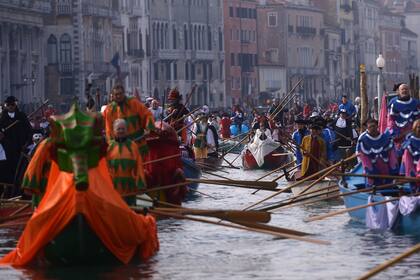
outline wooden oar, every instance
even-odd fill
[[[206,193],[205,193],[193,188],[190,188],[189,191],[195,192],[204,196],[211,198],[215,200],[218,200],[218,198],[217,198]]]
[[[249,227],[252,227],[260,229],[283,233],[295,235],[300,236],[304,236],[313,235],[308,233],[294,230],[280,227],[277,227],[265,224],[251,223],[236,221],[235,223]]]
[[[232,181],[222,182],[214,181],[210,179],[203,179],[199,180],[195,179],[189,179],[188,181],[192,182],[196,182],[201,183],[212,185],[220,185],[220,186],[241,188],[257,190],[271,191],[273,192],[278,190],[279,189],[272,188],[251,186],[251,185],[238,184]]]
[[[185,103],[185,105],[183,106],[187,107],[191,99],[193,93],[194,93],[197,86],[195,83],[194,85],[192,85],[190,92],[187,97]]]
[[[251,211],[229,210],[209,210],[197,209],[179,208],[181,209],[175,208],[154,208],[154,210],[162,211],[184,215],[205,216],[216,218],[224,220],[231,220],[244,222],[257,223],[268,223],[271,219],[270,213],[262,211]]]
[[[334,175],[338,176],[349,177],[365,177],[383,179],[391,179],[409,182],[420,182],[420,178],[411,177],[399,176],[390,175],[374,174],[363,174],[343,173],[335,173]]]
[[[288,172],[292,171],[300,166],[299,164],[298,166],[296,166],[287,171],[286,171],[282,174],[271,181],[271,182],[275,182],[277,181],[288,174]],[[252,193],[253,195],[257,193],[260,190],[256,190],[256,191]]]
[[[309,218],[304,221],[306,222],[310,222],[324,219],[330,217],[354,211],[372,206],[383,204],[390,202],[395,201],[400,199],[400,197],[395,197],[393,198],[384,200],[376,202],[369,203],[364,205],[361,205],[344,209],[340,210],[330,213]],[[413,195],[418,195],[418,193],[417,193]]]
[[[317,196],[308,197],[308,199],[304,198],[295,200],[293,204],[286,203],[282,205],[282,203],[276,204],[276,206],[268,207],[266,207],[271,209],[258,209],[261,210],[266,210],[266,211],[275,209],[279,208],[284,209],[290,208],[296,206],[301,206],[315,203],[326,200],[343,197],[359,193],[375,191],[386,189],[390,189],[388,188],[401,184],[399,183],[392,183],[394,184],[389,184],[373,188],[367,188],[343,193],[335,194],[337,191],[333,189],[332,191],[319,195],[320,196],[324,195],[328,195],[327,197],[323,197],[305,202],[301,203],[297,203],[304,201],[309,200],[309,198],[314,198]]]
[[[272,156],[277,157],[288,155],[293,155],[293,153],[289,153],[291,152],[287,153],[278,153],[272,154]]]
[[[284,97],[280,103],[278,104],[273,112],[273,113],[268,116],[269,119],[273,119],[282,111],[283,107],[283,106],[290,97],[294,95],[294,92],[295,90],[303,80],[303,78],[301,78],[294,86]]]
[[[339,167],[342,163],[350,160],[357,156],[356,155],[352,155],[354,156],[349,157],[341,162],[339,162],[333,165],[309,176],[302,180],[298,181],[295,183],[281,190],[280,190],[273,194],[249,206],[244,209],[244,210],[248,210],[280,194],[292,189],[292,188],[301,184],[305,182],[306,181],[313,179],[332,169]]]
[[[184,182],[181,182],[179,183],[162,186],[158,187],[141,190],[138,191],[125,194],[122,195],[122,197],[128,197],[143,194],[151,192],[159,191],[177,187],[188,185],[191,183],[187,181]]]
[[[267,234],[283,238],[286,238],[318,244],[323,245],[329,245],[330,242],[299,236],[290,234],[282,233],[250,227],[241,226],[222,222],[217,222],[199,218],[186,216],[177,214],[159,211],[151,209],[148,211],[153,214],[158,215],[180,219],[185,219],[193,221],[216,225],[232,228]]]
[[[173,155],[167,156],[153,160],[147,161],[143,163],[143,165],[150,164],[158,162],[165,160],[174,158],[181,157],[181,154],[177,154]]]
[[[274,179],[271,181],[275,181],[273,182],[277,181],[288,174],[290,172],[300,167],[302,165],[300,164],[297,165],[288,170]]]
[[[339,192],[338,185],[331,185],[333,186],[328,186],[308,192],[305,194],[301,196],[297,196],[290,198],[285,199],[277,202],[271,206],[264,207],[258,210],[268,211],[282,207],[284,208],[289,205],[292,205],[298,202],[309,200],[322,196],[328,196],[331,194]],[[324,200],[328,200],[332,198],[329,197],[328,198],[324,198]]]
[[[0,217],[0,223],[4,223],[12,220],[16,220],[22,218],[26,218],[32,216],[33,212],[29,212],[31,213],[25,213],[14,215],[15,216]]]
[[[177,120],[176,121],[176,122],[185,120],[187,118],[195,113],[201,109],[202,108],[198,107],[197,108],[191,111],[189,111],[191,112],[183,116]]]
[[[336,170],[333,169],[335,168],[331,169],[325,173],[317,179],[315,180],[311,183],[299,193],[299,196],[301,196],[303,195],[311,188],[316,184],[323,180],[323,179],[329,175]],[[294,200],[298,197],[294,197],[290,200]]]
[[[339,189],[336,187],[331,187],[331,190],[330,190],[326,192],[321,192],[321,193],[317,191],[311,192],[311,195],[308,194],[295,200],[291,201],[291,199],[285,199],[274,203],[269,206],[264,207],[255,209],[256,210],[266,211],[270,211],[278,209],[282,209],[280,210],[286,209],[297,206],[303,206],[301,205],[311,204],[319,201],[330,200],[336,197],[338,197],[334,195],[339,193]],[[303,202],[304,203],[299,203],[299,202]]]
[[[269,181],[262,181],[234,180],[227,180],[209,179],[211,180],[199,179],[187,178],[187,181],[203,183],[208,184],[224,185],[225,184],[233,185],[250,186],[256,188],[256,187],[260,187],[268,189],[274,189],[279,185],[275,182]]]
[[[26,204],[19,208],[8,216],[12,217],[15,216],[20,213],[31,207],[31,204]]]
[[[293,160],[293,161],[287,163],[269,172],[261,177],[255,180],[258,181],[259,181],[269,176],[274,173],[279,171],[294,163],[297,160]]]
[[[221,158],[223,158],[229,153],[245,141],[248,137],[248,136],[251,132],[251,131],[247,133],[246,134],[238,143],[237,143],[221,155]]]
[[[212,172],[206,171],[203,170],[204,173],[217,177],[223,179],[231,181],[233,181],[233,179],[217,174]]]
[[[401,254],[381,264],[369,271],[358,279],[359,280],[366,280],[381,272],[389,267],[390,267],[404,259],[418,252],[420,252],[420,243],[418,243],[418,244],[412,247]]]

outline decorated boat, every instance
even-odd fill
[[[371,219],[379,221],[378,216],[374,216],[386,212],[386,215],[388,224],[383,227],[404,234],[412,234],[419,235],[420,231],[420,200],[419,196],[416,197],[402,196],[399,201],[382,204],[349,212],[350,217],[354,220],[365,224],[370,227],[374,223]],[[398,188],[383,190],[379,190],[374,194],[362,192],[351,194],[343,197],[346,208],[348,208],[365,205],[371,202],[377,202],[399,196],[401,189],[409,191],[409,185],[404,185]],[[351,174],[363,174],[362,164],[358,164],[352,171],[339,182],[340,192],[344,194],[350,192],[356,191],[365,188],[365,177],[352,177]],[[389,214],[393,212],[393,217]]]
[[[185,182],[185,171],[182,159],[182,152],[179,146],[176,132],[171,126],[166,123],[158,121],[155,125],[161,133],[159,133],[152,131],[146,139],[149,151],[144,160],[145,166],[144,166],[147,184],[148,188],[152,188],[170,185]],[[150,193],[149,195],[158,200],[180,205],[186,196],[188,188],[187,186],[181,186]]]
[[[261,165],[258,164],[253,154],[247,149],[243,152],[242,157],[242,165],[245,170],[261,169],[265,169],[269,170],[274,169],[280,166],[285,163],[287,159],[287,155],[281,155],[279,156],[275,154],[281,154],[285,151],[281,148],[275,150],[264,156],[264,163]]]
[[[139,215],[132,211],[114,188],[106,162],[106,146],[101,134],[103,125],[98,114],[81,112],[74,104],[71,111],[65,115],[52,117],[52,130],[50,138],[45,139],[35,153],[27,169],[23,183],[25,189],[41,196],[41,201],[27,223],[15,249],[0,260],[0,264],[18,266],[53,264],[71,265],[100,264],[112,262],[125,264],[133,260],[148,259],[159,249],[155,219],[150,214]]]

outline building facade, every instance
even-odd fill
[[[260,1],[257,7],[257,33],[258,51],[257,55],[259,100],[259,104],[266,104],[268,99],[275,98],[279,98],[287,93],[287,72],[286,68],[287,58],[287,21],[285,3],[281,1]]]
[[[62,110],[67,108],[76,95],[82,102],[86,101],[87,93],[94,94],[99,91],[99,104],[108,99],[108,93],[113,85],[118,82],[125,84],[128,68],[119,55],[122,50],[122,33],[118,31],[119,7],[118,2],[109,0],[96,1],[92,0],[53,0],[52,5],[52,11],[45,19],[44,35],[43,39],[47,58],[45,66],[45,74],[46,94],[52,103]],[[110,62],[114,60],[114,65]]]
[[[321,9],[315,7],[311,1],[300,1],[301,4],[295,4],[295,1],[290,1],[286,4],[287,26],[287,71],[289,87],[290,89],[302,78],[303,80],[299,89],[301,98],[306,101],[311,100],[312,103],[322,104],[324,99],[328,99],[326,83],[327,77],[325,66],[324,39],[325,41],[324,17]]]
[[[383,72],[385,83],[385,90],[389,91],[393,89],[393,85],[402,81],[407,77],[403,63],[401,40],[402,23],[404,20],[403,16],[393,13],[384,6],[380,11],[380,47],[379,51],[383,56],[386,62]]]
[[[250,106],[256,104],[258,99],[257,66],[257,1],[247,0],[227,0],[223,2],[224,26],[224,40],[226,59],[225,58],[226,90],[227,105],[232,105],[237,104]]]
[[[151,52],[149,59],[151,85],[150,92],[152,96],[159,98],[163,97],[168,88],[177,87],[185,98],[195,83],[197,86],[196,91],[191,97],[190,105],[201,105],[206,104],[212,107],[219,107],[226,106],[227,102],[225,95],[225,81],[224,64],[225,58],[223,36],[223,8],[222,1],[216,0],[201,1],[185,0],[176,0],[172,1],[151,1],[150,5],[149,20]]]
[[[380,5],[378,1],[370,0],[362,0],[360,1],[353,1],[355,42],[355,51],[356,65],[364,64],[366,67],[366,81],[367,93],[370,101],[377,95],[377,77],[379,74],[379,70],[376,65],[376,59],[380,52],[380,34],[379,27]],[[358,72],[357,77],[358,79],[356,85],[358,86],[356,92],[360,92],[359,81],[360,72]]]
[[[44,23],[44,16],[51,12],[51,5],[50,0],[20,1],[0,0],[0,100],[3,101],[7,96],[12,95],[18,98],[22,108],[27,106],[26,110],[30,111],[43,102],[46,97],[44,94],[44,72],[42,66],[45,62],[46,58],[46,53],[44,49],[42,40],[44,33],[43,27]]]

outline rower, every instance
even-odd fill
[[[397,175],[399,167],[396,150],[392,138],[388,132],[381,134],[378,129],[378,122],[374,119],[368,119],[366,123],[367,130],[361,134],[358,140],[356,148],[356,152],[366,174],[385,175]],[[390,179],[368,178],[366,183],[366,187],[378,186],[384,184],[390,183]]]
[[[302,141],[301,150],[303,157],[301,170],[301,178],[307,177],[312,175],[323,169],[322,163],[327,166],[327,147],[325,142],[322,138],[322,129],[320,125],[316,123],[312,123],[310,130],[310,135],[305,136]]]
[[[400,175],[408,177],[413,177],[420,176],[420,118],[414,122],[413,126],[412,131],[407,137],[402,146],[402,150],[403,154],[400,171]],[[412,182],[411,184],[412,192],[418,192],[420,189],[420,182]]]
[[[268,121],[266,117],[261,117],[259,124],[259,128],[257,129],[252,142],[247,148],[252,154],[254,158],[258,165],[258,166],[262,166],[264,163],[264,157],[272,152],[278,148],[281,145],[273,140],[271,132],[268,127]]]
[[[415,120],[420,118],[420,103],[418,99],[412,98],[410,94],[409,87],[407,84],[400,84],[398,87],[398,96],[391,100],[388,106],[388,116],[387,127],[394,138],[394,141],[398,149],[399,148],[405,137],[410,131]]]
[[[184,126],[184,116],[190,113],[188,109],[181,103],[182,97],[179,92],[177,88],[173,88],[170,92],[168,97],[169,107],[167,114],[168,117],[166,119],[169,124],[177,131],[179,137],[181,137],[182,144],[187,144],[187,130]]]
[[[207,158],[208,156],[209,149],[212,150],[216,147],[215,143],[213,133],[211,129],[209,129],[208,121],[208,117],[204,114],[199,114],[199,121],[195,123],[193,128],[194,140],[194,145],[193,143],[194,148],[195,158],[200,159]]]
[[[144,137],[148,132],[155,129],[153,116],[146,106],[140,102],[136,97],[126,97],[123,85],[116,85],[112,91],[113,101],[109,104],[107,106],[104,112],[104,117],[107,141],[109,142],[115,138],[113,127],[113,124],[116,119],[124,119],[127,124],[127,137],[137,143],[140,154],[144,157],[148,152],[148,148]]]
[[[297,118],[295,121],[297,128],[293,133],[292,136],[293,141],[294,139],[295,144],[300,146],[304,137],[310,134],[310,133],[306,126],[307,122],[308,121],[301,119],[303,118]],[[296,164],[299,165],[302,163],[302,155],[300,149],[298,148],[295,153],[296,160]]]
[[[123,119],[118,119],[114,121],[113,129],[115,137],[109,144],[107,154],[107,161],[110,174],[113,181],[114,187],[121,195],[128,194],[132,194],[134,195],[124,198],[129,205],[135,205],[135,192],[145,188],[146,184],[142,158],[139,153],[135,142],[130,140],[127,136],[127,122]]]
[[[218,153],[219,145],[219,141],[218,130],[216,126],[217,125],[218,125],[214,115],[211,115],[208,121],[208,129],[210,130],[214,141],[214,145],[209,147],[208,152],[208,157],[211,157],[218,158],[219,154]]]
[[[352,118],[356,116],[357,111],[355,106],[348,100],[347,95],[342,95],[342,102],[339,106],[339,111],[345,110],[347,113],[347,119],[352,120]]]

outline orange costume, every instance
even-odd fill
[[[25,190],[25,192],[32,194],[32,202],[35,207],[37,207],[42,198],[44,194],[50,172],[52,158],[51,157],[51,151],[53,144],[50,138],[47,138],[40,142],[33,156],[33,158],[30,162],[24,175],[24,176],[21,188]]]
[[[151,111],[137,99],[132,97],[126,97],[124,102],[122,104],[118,104],[114,101],[105,108],[104,114],[106,134],[108,142],[114,138],[113,127],[113,122],[117,119],[123,119],[127,122],[128,138],[134,141],[138,144],[140,154],[143,156],[148,153],[148,150],[145,139],[138,139],[143,136],[146,129],[151,130],[155,128],[153,116]]]
[[[122,195],[123,195],[135,192],[145,187],[145,178],[142,158],[139,153],[136,144],[128,139],[122,142],[119,142],[112,140],[108,148],[107,159],[110,174],[114,184],[115,189]]]
[[[35,259],[45,257],[48,261],[47,249],[61,242],[68,242],[59,239],[72,223],[80,217],[84,219],[90,229],[103,245],[116,259],[125,264],[137,256],[146,259],[152,256],[159,248],[155,218],[149,215],[139,215],[130,209],[114,188],[108,169],[105,156],[106,146],[100,135],[102,124],[97,115],[79,112],[74,105],[67,115],[53,117],[51,139],[40,146],[31,161],[29,169],[25,176],[30,182],[33,190],[42,189],[43,178],[48,178],[44,195],[39,205],[26,225],[15,249],[0,260],[0,264],[6,264],[16,266],[24,266],[32,263]],[[51,157],[51,166],[48,170],[48,176],[44,177],[46,163]],[[55,259],[65,258],[67,250]],[[75,240],[79,240],[73,235],[69,236]],[[75,252],[79,246],[70,249]]]

